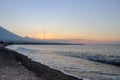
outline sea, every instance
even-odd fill
[[[106,63],[109,62],[113,62],[111,63],[118,62],[119,64],[120,60],[120,46],[118,45],[11,45],[6,48],[8,48],[14,50],[22,54],[27,56],[32,59],[32,60],[46,65],[50,67],[61,71],[67,74],[78,77],[78,78],[82,78],[85,80],[120,80],[120,66],[113,65],[111,64]],[[98,61],[101,60],[103,61]]]

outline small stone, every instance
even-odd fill
[[[20,64],[21,64],[21,62],[17,62]]]
[[[2,78],[5,78],[5,75],[3,75]]]

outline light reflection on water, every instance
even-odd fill
[[[41,63],[45,64],[53,68],[64,71],[67,73],[80,77],[87,78],[93,80],[119,80],[120,78],[120,67],[118,67],[111,65],[99,63],[87,60],[74,57],[69,56],[65,56],[65,54],[69,54],[67,55],[74,54],[78,54],[78,55],[82,53],[83,54],[87,54],[94,55],[99,54],[99,55],[116,56],[120,56],[120,46],[95,46],[77,45],[67,46],[66,44],[65,46],[63,45],[30,45],[15,45],[13,46],[9,46],[9,48],[16,50],[21,53],[28,56],[34,60]]]

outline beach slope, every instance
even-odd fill
[[[79,78],[69,75],[67,75],[65,74],[60,71],[53,69],[52,69],[49,67],[40,63],[36,62],[33,61],[26,56],[23,55],[11,50],[5,49],[4,50],[0,50],[0,80],[83,80],[81,79],[77,79]]]

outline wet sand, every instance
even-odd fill
[[[5,49],[4,50],[0,50],[0,80],[81,80],[83,79],[79,79],[73,76],[67,75],[63,73],[60,71],[53,69],[52,69],[49,67],[40,63],[36,62],[33,61],[26,56],[23,55],[11,50]]]

